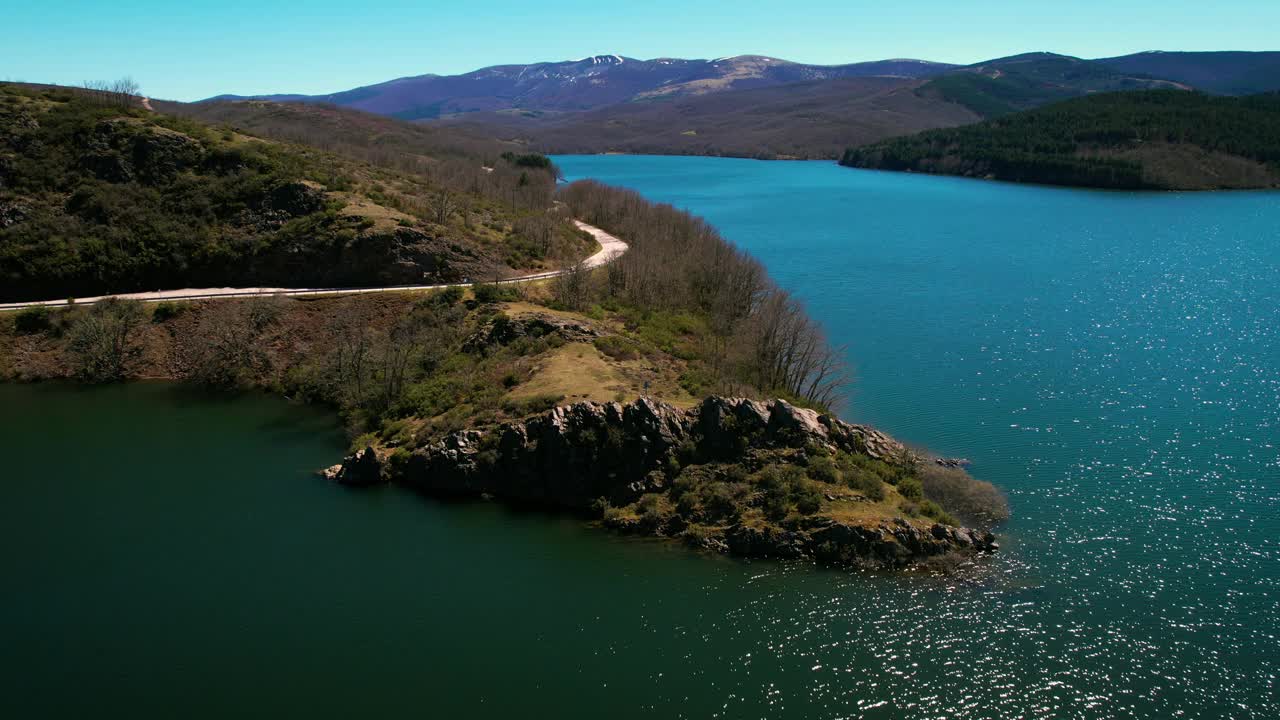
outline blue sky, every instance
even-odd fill
[[[408,75],[464,72],[488,65],[569,59],[613,53],[634,57],[713,57],[752,53],[826,65],[903,56],[962,64],[1030,50],[1048,50],[1090,58],[1148,50],[1280,50],[1280,0],[1153,1],[1149,0],[911,0],[903,1],[827,0],[767,2],[748,0],[627,0],[521,0],[394,2],[235,0],[175,2],[148,0],[10,0],[3,12],[3,42],[0,46],[0,79],[68,84],[132,75],[152,97],[191,100],[222,93],[331,92]]]

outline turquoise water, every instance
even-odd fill
[[[973,472],[1008,489],[1016,519],[1005,529],[1007,578],[1021,589],[953,596],[941,606],[953,619],[931,618],[908,638],[919,646],[967,646],[985,656],[972,686],[945,673],[942,657],[913,658],[926,685],[916,700],[943,716],[971,702],[996,703],[973,716],[1040,714],[1055,716],[1258,717],[1277,715],[1276,676],[1280,669],[1280,263],[1280,193],[1146,194],[1059,189],[845,169],[828,163],[772,163],[728,159],[595,156],[557,158],[569,179],[593,177],[702,214],[731,239],[760,258],[779,282],[801,295],[847,351],[857,376],[846,413],[931,449],[974,459]]]
[[[664,544],[615,538],[564,519],[476,504],[443,504],[396,491],[347,492],[310,476],[344,447],[334,418],[269,397],[208,398],[159,384],[101,388],[0,386],[0,703],[6,717],[223,717],[227,716],[797,718],[1272,718],[1280,711],[1275,679],[1280,670],[1280,298],[1280,194],[1149,195],[1097,193],[846,170],[833,165],[696,158],[585,157],[558,159],[570,177],[595,176],[704,214],[806,300],[848,350],[859,375],[846,416],[871,421],[912,442],[974,459],[974,472],[1007,488],[1016,517],[1003,530],[1004,549],[983,572],[941,579],[853,574],[697,555]]]

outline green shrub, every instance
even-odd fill
[[[552,165],[551,161],[547,156],[536,153],[522,154],[518,155],[509,151],[501,154],[501,158],[518,167],[524,167],[538,169],[550,169]]]
[[[388,465],[394,475],[400,475],[404,473],[412,456],[411,452],[405,448],[401,447],[395,449],[388,458]]]
[[[952,515],[944,510],[939,505],[927,499],[919,502],[919,513],[941,523],[955,526],[961,524]]]
[[[511,415],[516,416],[522,416],[538,414],[548,411],[555,407],[564,399],[564,395],[552,394],[539,394],[528,398],[516,399],[508,398],[502,402],[501,409]]]
[[[679,384],[688,393],[696,398],[710,393],[717,383],[717,378],[715,374],[701,365],[691,366],[679,377]]]
[[[637,512],[641,515],[649,515],[663,512],[666,508],[664,499],[662,495],[658,493],[648,493],[641,496],[636,503]]]
[[[916,477],[905,477],[898,482],[897,487],[900,494],[905,498],[912,500],[920,500],[924,498],[922,482]]]
[[[354,438],[351,442],[348,449],[348,454],[355,453],[368,447],[374,445],[378,442],[378,434],[370,432],[362,434]]]
[[[686,544],[696,547],[701,547],[705,545],[706,541],[714,537],[713,531],[703,526],[695,524],[689,524],[680,535]]]
[[[510,285],[501,285],[494,283],[477,284],[474,288],[475,297],[477,301],[483,304],[488,304],[502,302],[509,302],[518,299],[518,294],[515,288]]]
[[[797,511],[805,515],[810,515],[816,513],[820,509],[823,497],[818,488],[811,483],[807,482],[803,482],[796,487],[793,491],[793,499],[795,503]]]
[[[52,328],[51,318],[52,312],[46,307],[40,306],[25,309],[18,312],[14,318],[14,326],[17,333],[24,335],[30,335],[44,332]]]
[[[807,479],[805,471],[794,465],[773,464],[765,467],[752,478],[753,482],[762,494],[762,508],[768,518],[775,521],[785,518],[793,506],[805,514],[816,512],[821,502],[821,495],[814,484]],[[803,502],[803,508],[798,507]]]
[[[596,338],[593,343],[599,351],[615,360],[624,361],[638,359],[641,355],[640,347],[635,343],[618,335],[611,335]]]
[[[807,473],[810,478],[816,481],[832,484],[840,483],[841,475],[834,462],[830,457],[824,456],[810,458],[807,468]]]
[[[184,304],[172,302],[162,302],[155,305],[152,312],[152,323],[162,323],[174,318],[181,314],[187,308]]]
[[[836,461],[839,468],[846,476],[860,472],[864,474],[869,473],[874,475],[884,482],[891,484],[896,484],[903,474],[901,469],[879,460],[874,459],[864,454],[853,454],[840,452],[837,456]]]
[[[434,292],[425,299],[432,304],[444,306],[453,306],[460,302],[465,294],[463,288],[456,286],[451,286]]]
[[[599,518],[603,518],[612,507],[610,501],[604,497],[597,497],[589,506],[590,514],[594,517]]]
[[[857,491],[870,500],[878,502],[883,500],[886,494],[883,481],[873,473],[857,470],[845,474],[845,479],[849,487]]]

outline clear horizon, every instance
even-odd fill
[[[275,1],[172,4],[141,0],[126,7],[54,0],[9,9],[7,42],[0,50],[0,80],[70,84],[132,76],[148,96],[191,101],[221,94],[326,93],[422,74],[455,75],[494,65],[561,61],[611,53],[644,60],[657,57],[710,58],[754,54],[824,65],[902,58],[966,64],[1024,52],[1045,51],[1090,58],[1124,55],[1142,51],[1277,50],[1273,29],[1280,26],[1280,4],[1270,0],[1226,0],[1212,5],[1175,0],[1162,4],[1156,23],[1148,2],[1081,0],[1068,9],[1035,7],[1011,0],[988,1],[981,7],[958,7],[943,0],[923,0],[901,9],[857,1],[817,0],[804,4],[804,12],[778,13],[776,3],[709,1],[691,7],[674,0],[652,0],[641,8],[577,0],[563,0],[537,5],[495,0],[480,14],[457,5],[389,3],[367,8],[323,0],[299,7]]]

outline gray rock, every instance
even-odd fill
[[[29,217],[30,211],[29,206],[19,202],[14,201],[10,202],[0,201],[0,229],[6,229],[24,221]]]
[[[771,402],[768,429],[773,436],[794,437],[802,444],[811,443],[826,443],[828,436],[827,426],[820,422],[820,414],[813,410],[795,407],[784,400],[779,399]]]
[[[322,474],[328,479],[343,485],[354,487],[368,487],[378,485],[387,481],[382,461],[372,447],[367,447],[346,458],[342,464],[326,469]]]
[[[524,337],[544,337],[556,334],[567,342],[582,342],[592,340],[601,335],[596,329],[587,324],[548,315],[541,315],[525,318],[493,317],[464,342],[463,351],[473,353],[482,352],[494,346],[504,346]]]

